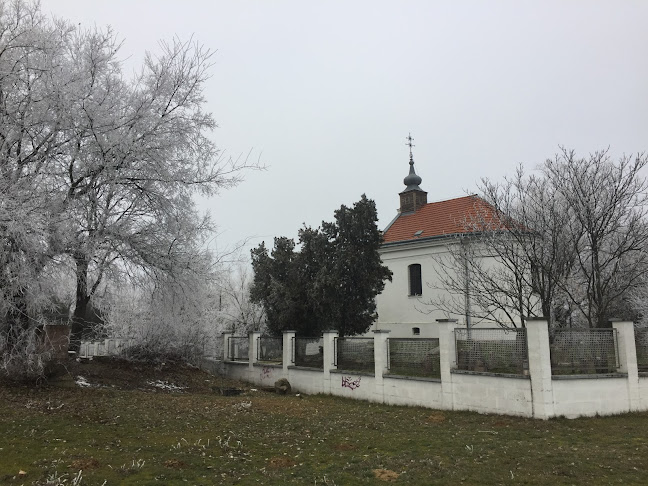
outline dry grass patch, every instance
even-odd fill
[[[268,468],[273,469],[281,469],[293,467],[296,465],[296,462],[290,458],[285,456],[276,456],[278,457],[273,457],[268,460]]]
[[[382,469],[375,469],[371,471],[373,472],[376,479],[383,481],[389,482],[398,480],[399,474],[394,471],[390,470]]]
[[[174,459],[169,459],[165,461],[164,462],[164,467],[171,469],[183,469],[187,467],[186,463],[180,460]]]
[[[76,471],[81,470],[85,471],[86,470],[96,469],[101,466],[100,462],[94,458],[80,458],[82,459],[77,459],[71,462],[69,468]]]
[[[426,418],[426,422],[431,423],[440,423],[445,421],[446,417],[444,413],[439,411],[437,411],[432,413]]]
[[[350,444],[347,442],[344,442],[336,444],[333,447],[334,450],[339,451],[350,451],[356,449],[355,445]]]
[[[312,407],[307,400],[297,399],[293,396],[282,396],[273,394],[266,392],[254,392],[253,399],[255,409],[259,412],[267,414],[278,415],[286,415],[292,417],[301,418],[306,417],[313,412]]]

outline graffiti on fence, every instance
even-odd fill
[[[342,381],[341,386],[344,387],[354,390],[360,387],[360,386],[361,376],[360,378],[359,376],[357,380],[352,380],[352,376],[342,376]]]
[[[261,371],[260,376],[261,379],[270,378],[272,377],[272,368],[265,366],[264,366]]]

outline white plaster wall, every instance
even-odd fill
[[[375,402],[382,402],[382,395],[376,393],[376,381],[375,377],[360,374],[356,374],[352,372],[332,372],[330,375],[330,394],[338,396]],[[353,387],[343,386],[344,381]]]
[[[447,244],[448,240],[441,239],[424,242],[417,242],[401,246],[383,247],[380,251],[382,261],[393,273],[391,282],[386,282],[383,292],[376,297],[378,318],[371,330],[391,330],[391,337],[413,337],[412,327],[420,328],[420,337],[438,337],[437,319],[457,319],[457,326],[465,326],[466,320],[463,310],[465,304],[462,295],[451,295],[446,289],[440,289],[440,275],[444,274],[437,259],[445,259],[450,257]],[[416,263],[421,265],[423,287],[421,296],[409,296],[409,265]],[[446,309],[439,309],[431,304],[431,300],[439,301],[443,299],[454,301],[453,307],[460,309],[460,313],[448,313]],[[480,257],[485,268],[501,265],[492,257]],[[477,322],[473,317],[472,326],[493,327],[493,322]]]
[[[451,408],[442,401],[444,386],[452,391],[452,409],[473,411],[481,413],[503,414],[533,417],[531,380],[479,374],[451,373],[451,383],[436,381],[384,377],[381,384],[375,377],[347,372],[332,372],[328,381],[322,371],[295,368],[289,368],[287,373],[283,368],[255,365],[251,370],[247,363],[213,362],[204,367],[215,373],[222,369],[229,378],[250,382],[258,385],[271,386],[279,379],[285,377],[290,381],[293,391],[311,394],[321,393],[393,405],[419,406],[436,409]],[[580,416],[607,415],[623,413],[630,411],[627,377],[606,377],[583,379],[551,380],[555,415],[573,418]],[[648,377],[639,377],[640,410],[648,410]],[[343,386],[343,382],[355,384],[351,387]]]
[[[452,373],[453,404],[455,410],[469,410],[484,413],[517,415],[531,417],[533,413],[532,406],[531,381],[529,379],[500,377],[495,376]]]
[[[325,394],[329,393],[329,388],[324,378],[324,373],[321,371],[311,370],[307,370],[296,368],[288,368],[288,378],[292,388],[301,392],[308,394],[316,394],[321,393]]]
[[[227,371],[227,377],[236,380],[248,381],[256,384],[249,372],[249,364],[246,362],[232,362],[226,361],[222,363],[224,367]]]
[[[378,320],[376,329],[384,329],[381,323],[396,323],[407,324],[402,328],[403,335],[391,337],[411,337],[411,327],[420,327],[422,337],[437,337],[436,320],[449,317],[463,319],[463,316],[450,316],[425,304],[434,295],[439,293],[427,285],[438,280],[435,262],[431,255],[447,253],[446,245],[438,244],[432,246],[428,243],[422,246],[405,248],[401,247],[390,247],[380,250],[382,262],[393,272],[392,282],[386,282],[385,288],[381,294],[376,297]],[[408,266],[415,263],[421,264],[423,295],[419,297],[409,296],[409,281]]]
[[[401,405],[420,406],[429,408],[444,409],[442,398],[442,385],[440,381],[417,380],[386,377],[384,377],[383,394],[383,402],[390,405]]]
[[[251,377],[251,381],[257,385],[262,386],[274,386],[274,383],[278,380],[285,377],[285,374],[282,366],[272,365],[264,365],[255,363],[249,376]]]
[[[618,378],[580,379],[568,379],[552,380],[554,407],[555,416],[564,416],[568,418],[574,418],[580,416],[607,415],[623,413],[630,411],[627,378],[623,377]]]
[[[438,338],[439,334],[438,326],[436,322],[411,322],[407,323],[399,322],[384,322],[376,321],[370,330],[364,336],[372,336],[374,330],[386,330],[390,331],[389,338]],[[420,335],[416,335],[412,332],[414,327],[419,328]]]
[[[639,387],[639,403],[638,408],[643,411],[648,410],[648,376],[639,376],[638,381]]]

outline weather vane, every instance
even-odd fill
[[[411,133],[410,132],[406,138],[409,141],[405,144],[409,146],[410,150],[410,157],[412,154],[412,147],[416,146],[412,143],[414,139],[411,137]]]

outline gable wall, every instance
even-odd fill
[[[391,282],[386,282],[385,288],[381,294],[376,297],[378,319],[374,325],[374,330],[391,330],[390,337],[412,337],[412,327],[419,327],[421,332],[420,337],[438,337],[438,332],[436,320],[450,317],[458,319],[460,325],[465,323],[464,315],[449,315],[434,309],[428,303],[432,295],[439,295],[440,291],[430,288],[438,284],[437,264],[431,255],[448,254],[446,245],[439,243],[405,247],[388,247],[381,250],[381,257],[384,264],[388,266],[393,273]],[[422,296],[409,296],[409,280],[408,267],[412,264],[420,264],[422,277]]]
[[[463,310],[464,306],[463,295],[452,296],[443,286],[440,279],[442,272],[438,259],[449,258],[448,239],[439,239],[420,242],[414,242],[407,245],[383,247],[380,252],[383,263],[388,266],[393,273],[391,282],[386,282],[385,289],[376,298],[378,317],[371,330],[390,330],[390,337],[413,337],[412,327],[420,327],[420,337],[438,337],[438,328],[437,319],[457,319],[457,326],[465,326],[466,320]],[[421,296],[409,296],[409,276],[408,267],[412,264],[421,264],[423,292]],[[459,305],[463,312],[455,314],[436,308],[430,301],[453,298]],[[494,322],[477,322],[473,319],[471,325],[482,327],[498,327]],[[498,265],[497,261],[493,258],[482,257],[484,266]]]

